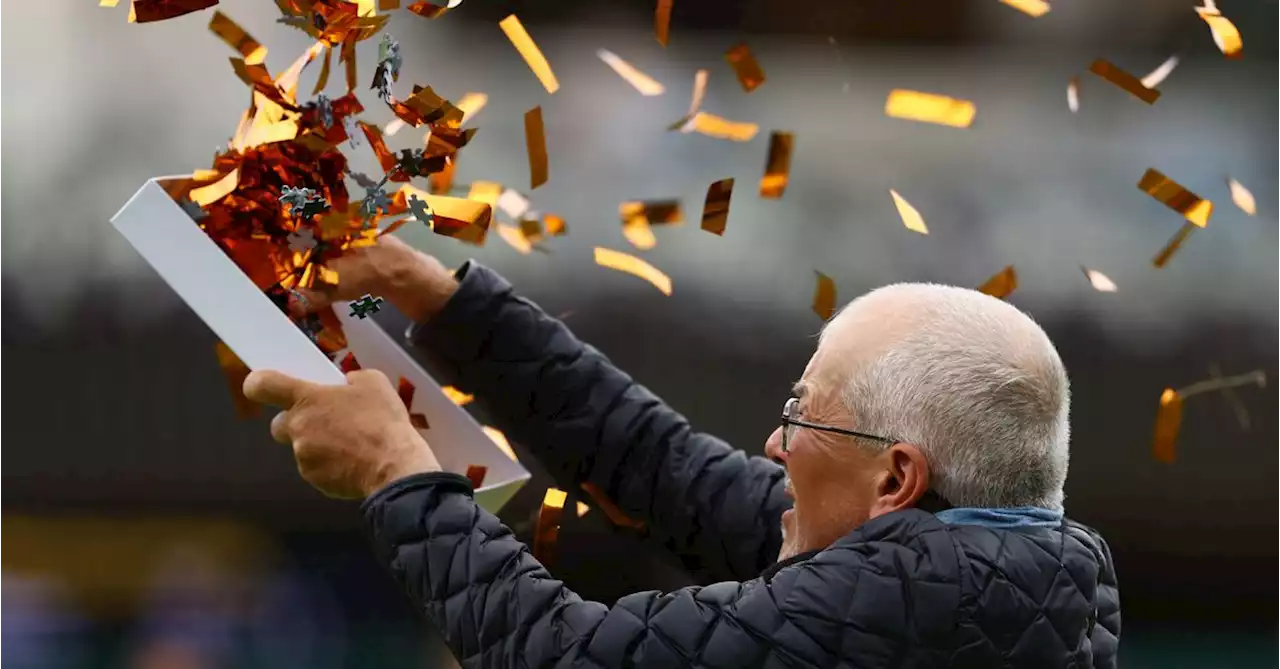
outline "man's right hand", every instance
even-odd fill
[[[298,289],[303,298],[301,306],[308,311],[315,311],[328,306],[333,302],[355,300],[366,294],[385,298],[414,322],[425,322],[441,310],[459,286],[451,272],[435,258],[420,252],[394,237],[382,236],[374,245],[350,250],[327,265],[338,273],[338,285],[330,290]]]

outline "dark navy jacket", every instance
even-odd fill
[[[552,577],[496,517],[475,505],[467,478],[442,472],[400,479],[367,500],[363,507],[379,557],[465,667],[991,667],[1114,667],[1120,629],[1118,589],[1108,547],[1096,532],[1067,520],[1055,528],[996,529],[943,523],[927,511],[909,510],[874,518],[823,550],[773,565],[781,543],[779,517],[791,502],[782,492],[783,469],[764,458],[750,456],[690,427],[685,419],[530,302],[516,296],[503,278],[474,262],[459,269],[460,288],[441,314],[414,333],[415,342],[444,363],[462,391],[478,395],[499,417],[498,428],[531,450],[567,490],[593,482],[628,515],[646,521],[651,538],[677,555],[709,585],[628,595],[612,606],[584,600]]]

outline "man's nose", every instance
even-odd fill
[[[766,440],[765,449],[765,455],[771,460],[785,467],[788,454],[782,451],[782,427],[777,427]]]

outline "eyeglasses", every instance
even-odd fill
[[[791,397],[784,405],[781,417],[782,423],[781,451],[785,453],[789,453],[789,442],[797,428],[803,427],[833,433],[862,438],[889,444],[897,443],[897,440],[832,426],[813,423],[796,419],[798,412],[799,398]]]

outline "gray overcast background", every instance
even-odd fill
[[[720,56],[743,32],[696,32],[676,23],[666,51],[652,40],[649,15],[592,14],[558,21],[522,14],[563,85],[549,97],[496,26],[502,7],[471,0],[452,16],[431,23],[400,10],[389,24],[405,55],[401,87],[422,83],[455,100],[470,90],[489,94],[489,105],[472,121],[480,132],[460,156],[458,183],[486,178],[528,191],[522,117],[527,108],[543,105],[552,178],[532,195],[535,208],[563,215],[570,231],[544,254],[521,256],[495,236],[481,250],[412,229],[406,235],[451,265],[471,256],[497,269],[552,313],[573,312],[569,324],[704,428],[758,453],[790,381],[801,371],[820,323],[809,309],[815,269],[837,280],[841,301],[895,280],[977,285],[1007,264],[1016,265],[1022,284],[1011,301],[1044,323],[1067,359],[1075,390],[1069,512],[1102,528],[1131,569],[1128,593],[1164,597],[1172,579],[1206,597],[1274,591],[1249,579],[1247,565],[1275,563],[1277,253],[1276,4],[1220,3],[1244,32],[1246,60],[1226,61],[1185,2],[1058,2],[1050,15],[1035,21],[994,1],[967,3],[962,26],[983,38],[946,46],[846,39],[833,46],[805,12],[776,10],[779,3],[745,2],[740,25],[792,32],[792,37],[749,37],[769,81],[745,96]],[[185,508],[340,528],[348,511],[308,491],[260,422],[236,423],[210,348],[214,338],[107,222],[147,178],[204,168],[232,131],[249,95],[226,61],[235,54],[207,31],[209,12],[151,25],[127,25],[127,8],[52,1],[5,4],[3,18],[3,334],[10,391],[5,503],[27,510]],[[1213,362],[1230,374],[1263,367],[1273,382],[1268,389],[1239,392],[1254,416],[1251,431],[1241,431],[1221,397],[1189,401],[1179,463],[1153,463],[1148,444],[1159,391],[1202,379]],[[627,250],[616,212],[622,200],[682,197],[687,225],[657,231],[658,247],[641,255],[672,276],[676,292],[668,299],[638,280],[593,266],[593,245]],[[1149,263],[1182,221],[1134,185],[1153,166],[1216,204],[1214,219],[1161,271]],[[978,110],[972,129],[960,130],[886,119],[882,107],[891,88],[910,88],[974,100]],[[739,144],[664,131],[686,111],[696,69],[712,71],[705,110],[762,126],[755,141]],[[301,33],[274,23],[278,10],[267,1],[228,0],[220,7],[270,48],[267,64],[277,73],[308,45]],[[1186,56],[1150,107],[1083,71],[1103,56],[1141,76],[1177,50]],[[780,202],[756,195],[771,128],[796,133],[791,184]],[[727,233],[719,239],[696,226],[708,183],[737,178]],[[594,56],[597,48],[609,48],[667,86],[662,97],[642,98]],[[892,187],[923,213],[931,233],[925,238],[902,228],[888,192]],[[377,40],[360,46],[361,98],[380,124],[391,118],[367,90]],[[1246,217],[1227,198],[1227,174],[1253,190],[1259,215]],[[1078,266],[1100,269],[1119,285],[1116,295],[1091,291]],[[547,480],[539,473],[504,518],[533,509]],[[1076,73],[1083,77],[1079,115],[1066,109],[1065,82]],[[1226,556],[1240,561],[1207,577],[1196,565]],[[394,149],[417,145],[422,134],[407,128],[391,140]],[[367,146],[347,154],[371,167]],[[335,67],[329,91],[341,93],[341,68]],[[925,15],[929,3],[905,3]],[[308,93],[318,65],[303,80]]]

